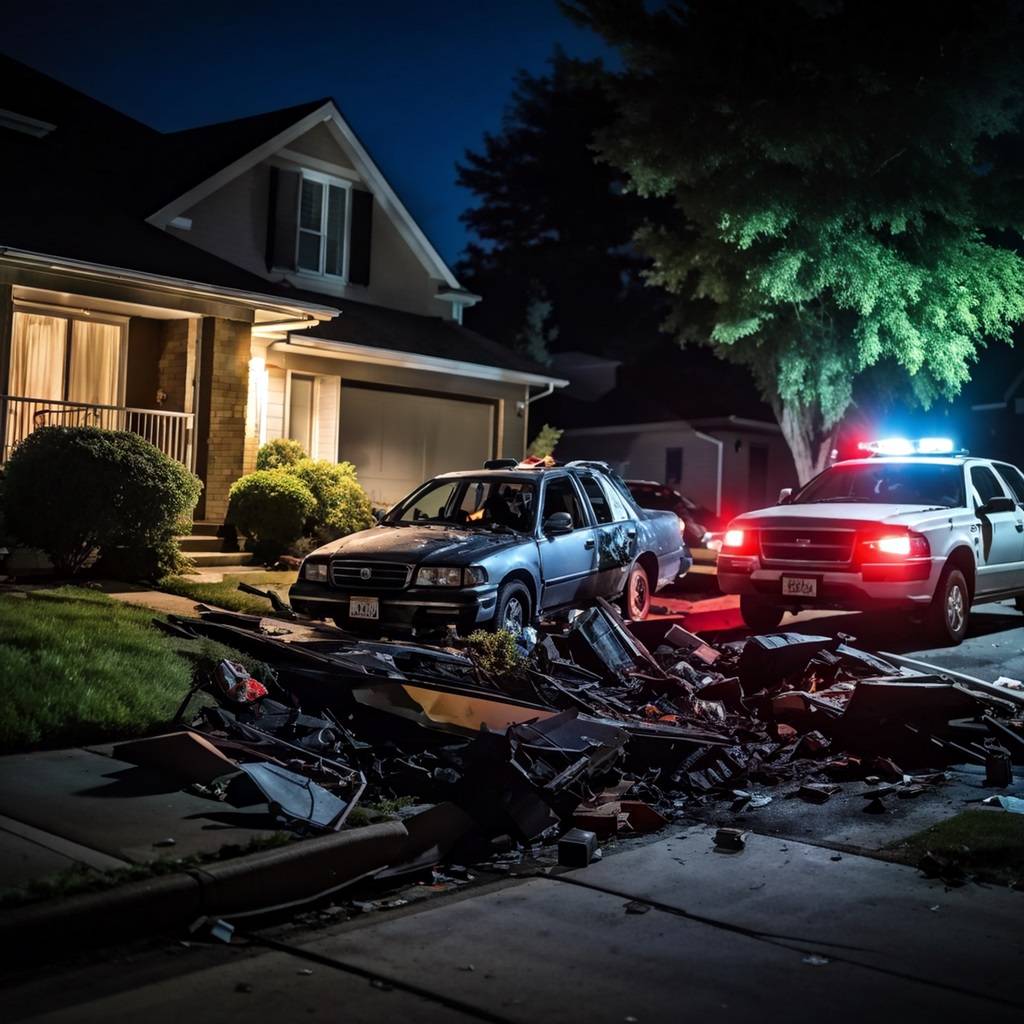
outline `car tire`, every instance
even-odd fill
[[[958,569],[948,565],[940,577],[929,611],[929,625],[933,638],[940,644],[946,646],[955,646],[960,644],[966,635],[970,610],[970,592],[964,574]]]
[[[775,629],[779,626],[785,613],[785,609],[760,598],[749,596],[740,596],[740,610],[742,618],[747,627],[756,632],[762,632]]]
[[[650,613],[651,599],[651,589],[650,580],[646,571],[640,563],[636,561],[630,569],[620,600],[620,604],[625,618],[632,621],[644,621]]]
[[[505,583],[499,588],[496,601],[495,615],[490,624],[493,631],[505,629],[517,635],[524,628],[532,624],[532,603],[529,591],[523,583],[513,580]]]

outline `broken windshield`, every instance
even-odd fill
[[[431,481],[395,508],[386,520],[389,524],[435,523],[473,529],[508,530],[524,533],[533,531],[535,514],[535,484],[527,481],[492,479],[459,478]]]
[[[962,507],[965,503],[964,476],[962,466],[930,463],[906,463],[873,462],[834,466],[809,482],[793,499],[793,503],[869,503],[915,505],[935,507]]]

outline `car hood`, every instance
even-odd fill
[[[909,526],[915,518],[927,515],[952,514],[954,510],[919,504],[900,505],[876,503],[853,503],[796,504],[775,506],[745,513],[733,520],[731,525],[739,527],[745,526],[765,528],[807,525],[811,523],[822,528],[830,527],[856,526],[866,523],[880,523]]]
[[[379,526],[338,539],[313,551],[312,556],[334,556],[346,558],[360,558],[419,563],[470,565],[502,549],[527,541],[525,535],[493,533],[481,530],[467,530],[434,525],[430,526]]]

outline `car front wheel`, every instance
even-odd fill
[[[650,580],[645,569],[638,563],[634,563],[628,575],[621,599],[622,610],[626,618],[633,621],[641,621],[647,618],[650,612],[651,596]]]
[[[500,586],[497,597],[495,615],[491,625],[494,630],[505,630],[517,635],[532,622],[532,611],[530,594],[524,584],[516,581],[510,581]]]
[[[930,609],[930,624],[933,635],[940,644],[956,646],[961,643],[966,635],[970,608],[970,593],[965,577],[959,569],[947,567],[940,579]]]

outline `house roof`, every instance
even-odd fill
[[[473,331],[438,317],[420,316],[297,289],[253,274],[164,231],[150,216],[225,169],[245,162],[284,134],[308,130],[307,123],[327,122],[345,137],[369,182],[382,189],[381,199],[405,224],[409,237],[448,291],[458,290],[458,283],[385,181],[331,99],[320,99],[288,108],[171,133],[161,133],[12,58],[0,55],[0,107],[56,126],[41,138],[0,127],[0,257],[10,250],[153,275],[284,300],[308,307],[342,307],[342,317],[315,330],[321,339],[485,366],[552,379],[551,372]]]
[[[307,337],[325,341],[377,348],[419,356],[500,368],[514,372],[554,379],[551,371],[488,338],[452,321],[393,310],[343,299],[340,303],[342,315],[336,319],[318,325],[310,331],[296,336],[298,342]],[[280,288],[280,294],[295,294],[309,300],[317,298],[315,294]]]

